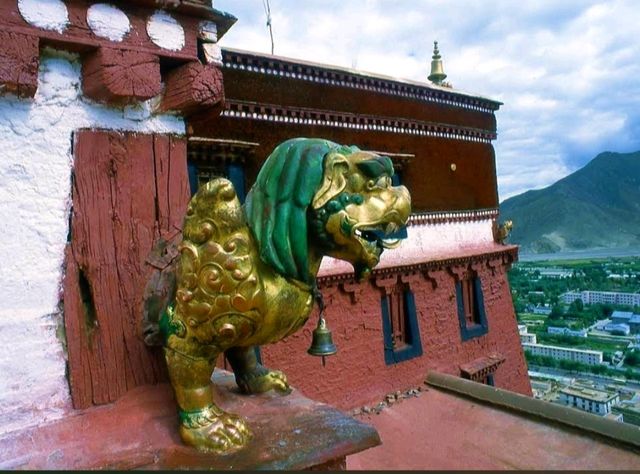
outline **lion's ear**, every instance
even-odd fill
[[[312,205],[315,210],[325,205],[328,201],[344,190],[346,186],[346,175],[349,169],[349,165],[345,156],[336,152],[330,152],[324,159],[323,181],[320,188],[313,198]]]

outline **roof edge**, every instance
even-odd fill
[[[450,375],[429,371],[425,380],[425,384],[449,391],[505,409],[544,419],[554,423],[595,434],[616,442],[630,446],[636,450],[640,450],[640,428],[633,425],[618,422],[600,417],[596,415],[559,405],[554,404],[506,390],[489,386]]]
[[[441,86],[431,83],[423,82],[376,73],[335,65],[316,62],[290,57],[282,56],[230,47],[224,46],[222,48],[223,52],[234,54],[252,56],[265,60],[321,69],[333,72],[385,81],[393,82],[399,84],[436,91],[446,94],[474,99],[490,104],[494,110],[498,110],[503,103],[499,101],[477,94],[466,92],[448,87]]]

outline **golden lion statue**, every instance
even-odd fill
[[[298,138],[281,143],[267,159],[242,207],[230,181],[218,177],[202,186],[190,201],[184,222],[175,301],[163,314],[160,323],[170,378],[179,407],[180,433],[184,442],[201,450],[223,453],[245,446],[251,436],[244,420],[239,416],[222,411],[214,402],[210,383],[217,357],[223,352],[230,363],[240,390],[246,393],[258,393],[273,389],[283,392],[290,390],[283,372],[269,370],[257,362],[254,346],[278,341],[301,328],[311,312],[317,291],[316,276],[323,256],[327,255],[352,262],[358,279],[365,278],[378,262],[382,251],[395,245],[387,237],[405,225],[410,213],[410,195],[404,186],[392,186],[393,167],[390,158],[323,140]]]

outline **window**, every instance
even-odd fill
[[[384,334],[384,351],[386,364],[392,364],[404,361],[422,355],[422,349],[418,327],[414,297],[407,285],[399,281],[381,298],[383,328]]]
[[[486,376],[482,382],[484,384],[490,386],[495,386],[494,378],[494,374],[491,373]]]
[[[188,171],[191,194],[195,194],[201,185],[216,177],[225,177],[232,182],[241,203],[245,201],[246,191],[244,168],[245,163],[250,160],[259,144],[255,143],[232,140],[191,137],[188,142]]]
[[[208,163],[188,161],[188,170],[191,195],[196,193],[200,186],[217,177],[223,177],[229,179],[233,184],[239,199],[243,204],[246,193],[245,192],[244,173],[242,168],[233,164],[228,164]]]
[[[458,312],[462,340],[464,341],[487,334],[488,327],[481,284],[476,272],[469,270],[463,274],[461,279],[456,282],[456,289]]]

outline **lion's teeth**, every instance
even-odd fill
[[[401,242],[401,239],[384,239],[386,240],[382,240],[382,246],[387,249],[392,249],[398,247]]]

